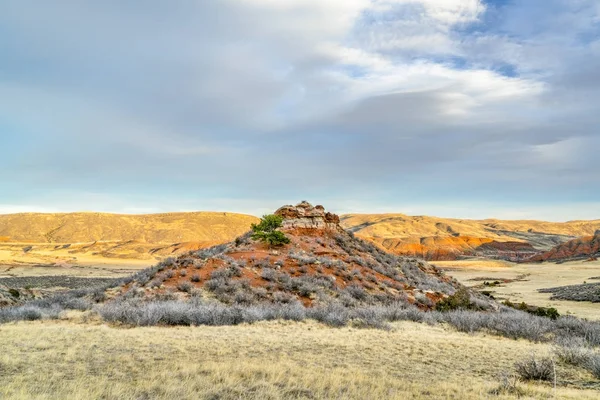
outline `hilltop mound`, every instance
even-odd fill
[[[586,236],[576,239],[570,241],[555,247],[549,251],[535,256],[529,259],[530,262],[559,261],[564,261],[582,259],[594,259],[600,257],[600,232],[598,232],[593,236]]]
[[[155,267],[137,274],[120,287],[108,291],[109,299],[184,300],[191,298],[211,298],[227,304],[284,303],[300,302],[308,307],[338,303],[348,306],[359,304],[387,304],[397,302],[414,304],[423,309],[433,309],[436,303],[454,293],[463,286],[436,268],[421,260],[400,258],[385,252],[373,245],[357,238],[340,227],[338,215],[326,212],[322,206],[315,207],[304,201],[296,206],[284,206],[274,213],[284,218],[280,229],[290,240],[290,244],[274,249],[252,239],[249,232],[233,242],[194,252],[164,261]]]

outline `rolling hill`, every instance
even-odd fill
[[[373,241],[394,254],[422,257],[429,260],[449,260],[469,256],[476,256],[507,259],[517,261],[527,259],[541,252],[548,251],[556,246],[582,236],[593,235],[600,227],[600,220],[586,221],[571,221],[562,223],[526,220],[498,220],[494,219],[476,220],[442,218],[423,216],[409,216],[401,214],[349,214],[341,217],[341,225],[363,238]]]
[[[581,259],[594,259],[600,257],[600,231],[595,236],[586,236],[572,240],[557,246],[546,252],[536,255],[529,260],[533,262],[556,261],[561,261]]]
[[[0,237],[4,237],[4,242],[59,243],[118,242],[134,241],[146,243],[168,245],[185,242],[222,242],[230,240],[247,231],[252,223],[258,221],[257,217],[227,212],[191,212],[137,215],[133,215],[80,212],[82,213],[52,214],[29,213],[0,215]]]
[[[147,259],[168,256],[227,242],[247,231],[252,223],[259,220],[255,216],[225,212],[195,212],[135,215],[112,214],[84,212],[85,213],[50,214],[28,213],[0,215],[0,247],[13,252],[31,246],[32,251],[62,251],[74,255],[90,254],[110,258]],[[430,260],[452,260],[467,257],[481,257],[519,261],[532,259],[558,246],[581,237],[590,237],[600,229],[600,220],[584,221],[571,221],[562,223],[524,220],[513,221],[492,219],[480,220],[454,219],[423,216],[409,216],[402,214],[349,214],[341,216],[340,226],[394,254],[418,257]]]

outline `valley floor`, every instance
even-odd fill
[[[588,262],[584,261],[568,262],[560,264],[550,263],[526,264],[517,264],[501,261],[479,260],[433,262],[431,263],[445,269],[448,274],[454,277],[467,286],[489,291],[499,300],[507,299],[516,303],[524,302],[537,306],[556,308],[563,315],[571,314],[580,317],[592,320],[600,320],[600,303],[551,300],[551,294],[537,292],[540,289],[579,284],[600,282],[600,261]],[[482,285],[486,281],[491,282],[509,280],[487,288]]]
[[[512,371],[515,362],[534,352],[541,356],[551,353],[550,346],[480,334],[472,335],[463,334],[446,327],[405,322],[395,323],[393,331],[347,328],[329,328],[314,322],[269,322],[229,327],[169,327],[127,328],[113,327],[91,320],[86,322],[81,314],[75,313],[67,320],[12,323],[0,326],[0,398],[21,399],[272,399],[388,399],[451,399],[514,398],[508,394],[491,394],[503,371]],[[597,399],[600,395],[598,384],[587,372],[558,364],[557,369],[559,387],[555,391],[550,384],[520,384],[526,398]]]

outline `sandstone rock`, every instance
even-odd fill
[[[311,229],[336,230],[343,230],[339,225],[340,220],[338,215],[325,211],[324,206],[318,205],[314,207],[305,200],[295,206],[289,205],[284,206],[278,209],[275,214],[280,216],[284,219],[282,227],[283,230],[290,229]]]

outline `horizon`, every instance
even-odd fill
[[[27,212],[75,212],[82,209],[108,213],[139,214],[209,209],[260,216],[296,198],[311,198],[339,213],[401,214],[460,219],[543,220],[557,222],[600,219],[600,174],[597,167],[597,150],[600,146],[600,4],[595,0],[534,0],[523,2],[504,0],[297,0],[231,0],[166,4],[155,0],[138,5],[116,1],[39,3],[26,1],[0,3],[0,55],[3,61],[0,77],[0,214]]]
[[[271,209],[264,208],[257,211],[250,211],[223,209],[197,209],[175,210],[143,210],[127,212],[88,210],[54,211],[50,210],[28,211],[20,211],[15,209],[14,212],[5,212],[0,208],[0,216],[7,215],[30,214],[101,214],[114,215],[135,216],[185,213],[224,213],[254,216],[258,218],[267,214],[273,213],[280,207],[286,205],[293,205],[299,202],[284,203],[275,208]],[[600,218],[592,219],[572,219],[560,220],[528,218],[512,218],[508,217],[504,218],[491,216],[487,217],[466,217],[431,214],[408,213],[400,211],[352,211],[331,209],[324,205],[325,209],[341,216],[356,215],[400,215],[412,218],[421,217],[462,220],[491,220],[508,221],[513,220],[532,221],[558,223],[565,223],[581,221],[585,221],[600,220]],[[316,205],[320,203],[309,203]]]

